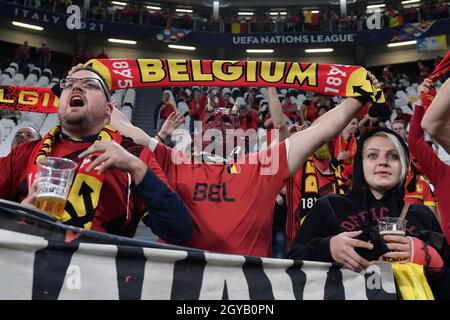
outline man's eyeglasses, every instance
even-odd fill
[[[107,99],[109,102],[109,96],[105,87],[103,83],[100,79],[91,77],[93,78],[87,77],[89,78],[65,78],[61,79],[59,84],[60,84],[61,89],[70,89],[78,82],[80,82],[82,87],[88,90],[101,90],[104,92]]]

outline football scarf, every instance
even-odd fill
[[[441,61],[438,65],[428,77],[432,82],[436,81],[442,76],[450,71],[450,50],[447,54]],[[427,110],[437,93],[435,88],[431,87],[428,93],[421,93],[421,98],[425,112]]]
[[[265,87],[294,88],[330,95],[353,97],[363,96],[377,105],[385,102],[382,90],[374,88],[367,72],[363,67],[347,65],[309,63],[291,62],[220,60],[157,59],[94,59],[85,63],[102,74],[110,90],[125,88],[188,86]],[[49,88],[40,88],[9,86],[0,86],[0,108],[47,113],[57,112],[57,99]]]
[[[330,174],[334,174],[334,182],[331,189],[329,189],[326,193],[320,190],[318,175],[323,173],[319,172],[314,162],[313,157],[309,157],[304,164],[300,175],[294,175],[292,179],[289,180],[288,190],[293,190],[290,192],[295,192],[300,185],[300,199],[299,203],[294,203],[294,196],[290,195],[288,198],[293,203],[289,204],[296,210],[289,210],[289,214],[286,225],[287,231],[287,246],[290,247],[296,235],[308,212],[314,205],[318,198],[326,194],[344,194],[346,191],[346,185],[345,180],[333,166]]]
[[[90,229],[99,200],[101,190],[105,176],[105,172],[99,175],[96,169],[86,173],[86,171],[94,157],[98,156],[100,153],[94,153],[84,158],[74,178],[65,207],[65,210],[61,220],[64,223],[68,222],[72,225],[86,229]],[[60,139],[61,131],[61,126],[56,126],[50,130],[48,134],[37,144],[32,153],[28,165],[28,183],[30,188],[36,178],[38,169],[37,160],[51,155],[52,148],[55,142]],[[110,125],[106,125],[99,133],[95,142],[102,141],[114,141],[120,144],[122,139],[121,134]]]

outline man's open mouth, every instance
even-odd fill
[[[85,104],[84,97],[80,95],[72,95],[70,98],[69,103],[70,107],[83,107]]]

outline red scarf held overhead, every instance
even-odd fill
[[[85,63],[101,73],[110,89],[115,90],[124,88],[189,86],[254,87],[270,87],[293,88],[330,95],[355,97],[363,95],[369,97],[373,102],[384,103],[384,96],[381,90],[373,87],[367,72],[364,68],[357,66],[291,62],[219,60],[156,59],[94,59]],[[0,108],[47,113],[57,112],[57,99],[51,92],[50,88],[43,88],[8,86],[0,86]]]
[[[428,77],[431,81],[432,82],[436,82],[439,78],[445,74],[450,71],[450,50],[447,54],[441,61],[438,65]],[[430,88],[430,89],[428,93],[421,93],[421,98],[425,112],[427,110],[437,93],[435,88],[434,87]]]

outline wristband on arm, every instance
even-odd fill
[[[158,134],[160,133],[156,134],[157,139],[161,142],[164,143],[165,140]]]

